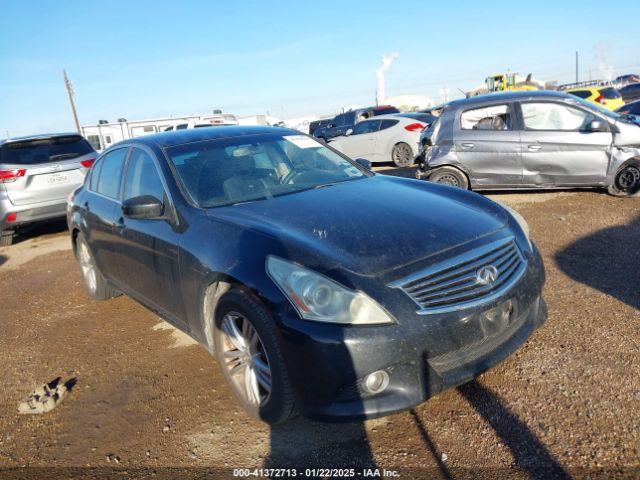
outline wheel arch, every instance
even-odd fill
[[[266,311],[269,311],[260,297],[252,288],[237,278],[221,272],[216,272],[210,274],[203,283],[200,299],[200,324],[205,347],[212,355],[216,353],[213,340],[213,333],[215,313],[219,303],[224,294],[233,289],[238,289],[242,291],[255,301],[264,306]]]

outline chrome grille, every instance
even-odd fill
[[[472,250],[390,284],[390,287],[402,289],[419,307],[418,313],[437,313],[464,308],[489,301],[500,295],[519,279],[526,269],[526,262],[512,236]]]

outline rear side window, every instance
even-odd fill
[[[596,116],[584,110],[556,103],[523,103],[521,104],[525,130],[532,130],[569,131],[580,131],[590,122],[596,118]]]
[[[394,126],[400,121],[397,120],[382,120],[380,126],[379,130],[384,130]]]
[[[599,90],[600,96],[601,94],[604,99],[616,99],[621,98],[620,94],[619,93],[615,88],[609,87],[610,88],[606,88]]]
[[[127,150],[126,148],[121,148],[109,153],[102,158],[100,162],[100,172],[96,189],[97,192],[111,198],[117,199],[119,196],[122,174]]]
[[[464,130],[511,130],[511,121],[510,106],[506,105],[496,105],[468,110],[461,113],[461,128]]]
[[[586,90],[579,90],[577,91],[573,91],[567,92],[570,94],[578,97],[584,99],[586,99],[592,95],[592,94],[590,91]]]
[[[164,199],[164,189],[160,175],[153,160],[149,154],[137,148],[134,148],[130,157],[124,189],[124,198],[125,200],[141,196],[152,196],[161,201]]]
[[[33,165],[47,163],[55,163],[76,158],[93,152],[94,150],[86,139],[78,135],[65,136],[41,139],[29,140],[7,143],[0,148],[0,163],[22,165]]]

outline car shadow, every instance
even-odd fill
[[[0,254],[0,266],[2,266],[8,259],[8,257],[6,255]]]
[[[67,230],[66,219],[59,219],[26,226],[19,228],[13,239],[13,244],[20,243],[35,238],[46,235],[59,234]]]
[[[640,293],[637,288],[640,283],[640,250],[638,246],[640,242],[640,216],[628,224],[608,227],[590,234],[577,240],[556,254],[555,259],[560,269],[572,279],[596,289],[619,300],[636,309],[640,309]]]
[[[461,386],[457,390],[476,411],[491,427],[511,452],[518,467],[528,473],[533,479],[568,479],[572,478],[525,423],[514,413],[510,410],[501,397],[474,379],[473,381]]]

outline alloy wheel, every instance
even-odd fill
[[[411,165],[412,159],[412,152],[409,146],[405,144],[400,143],[395,146],[393,150],[393,162],[398,166],[402,167]]]
[[[223,341],[223,355],[225,362],[224,367],[240,393],[248,403],[256,407],[264,405],[268,400],[272,389],[270,364],[262,342],[256,330],[246,317],[239,313],[233,311],[226,314],[222,319],[221,326]]]
[[[86,243],[82,240],[78,245],[78,258],[83,277],[87,286],[91,292],[95,292],[97,288],[97,278],[96,269]]]

